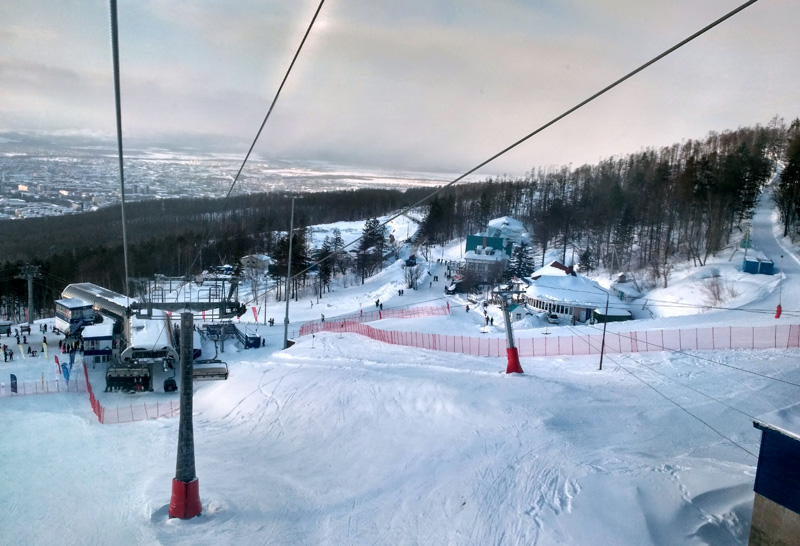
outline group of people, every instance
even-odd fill
[[[27,345],[27,348],[24,352],[29,355],[33,356],[37,356],[37,351],[33,349],[28,343],[27,336],[25,332],[30,333],[30,326],[24,326],[21,328],[14,328],[14,334],[17,345]],[[4,343],[2,347],[3,351],[4,363],[14,359],[14,351]],[[43,333],[47,331],[47,326],[44,322],[38,325],[39,331]],[[46,336],[43,336],[43,346],[47,344]],[[11,337],[11,328],[7,332],[7,337]]]

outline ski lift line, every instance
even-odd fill
[[[412,305],[417,305],[427,303],[440,301],[447,300],[447,296],[439,296],[426,300],[416,301],[412,304],[402,305],[394,307],[387,307],[387,309],[397,308],[408,307]],[[246,305],[249,305],[253,303],[257,303],[259,299],[265,295],[265,294],[278,289],[278,285],[267,288],[265,288],[257,298],[253,298],[243,303]],[[460,307],[454,304],[450,307]]]
[[[758,456],[741,445],[715,428],[706,421],[691,412],[686,408],[657,389],[646,381],[609,356],[609,360],[610,360],[622,369],[655,392],[687,414],[704,425],[732,445],[738,448],[754,458],[758,459]]]
[[[689,385],[679,381],[674,378],[663,373],[654,368],[643,363],[635,361],[631,358],[631,359],[635,364],[640,365],[660,375],[673,382],[697,393],[707,398],[723,405],[751,419],[755,419],[755,417],[730,405],[725,402],[700,391]],[[577,335],[581,334],[571,327],[567,328]],[[597,347],[592,344],[591,340],[588,340],[588,344],[597,350]],[[608,359],[618,365],[620,365],[610,357]]]
[[[126,198],[124,180],[121,110],[121,91],[119,61],[118,30],[117,18],[117,0],[110,0],[110,20],[114,86],[115,92],[116,126],[120,175],[121,217],[122,228],[125,281],[124,293],[127,301],[127,306],[130,307],[129,288],[129,278],[127,228],[125,209]]]
[[[666,352],[679,354],[702,361],[706,361],[711,363],[730,368],[767,379],[800,388],[800,384],[785,380],[773,377],[763,374],[707,358],[692,354],[682,350],[668,348],[653,342],[646,342],[637,339],[636,342],[642,342],[660,349]],[[633,340],[634,338],[623,333],[612,332],[611,334],[626,339]],[[589,325],[588,328],[594,329],[600,331],[600,328]]]
[[[231,195],[238,180],[259,138],[275,106],[293,68],[324,4],[325,0],[321,0],[288,67],[266,114],[246,155],[231,184],[231,185],[220,206],[222,208]],[[189,268],[191,270],[201,255],[202,247],[198,252]],[[208,225],[206,238],[211,230],[211,224]]]
[[[674,45],[630,72],[564,112],[525,136],[470,169],[450,182],[442,186],[390,218],[379,226],[384,227],[390,222],[412,210],[475,172],[571,114],[665,57],[727,20],[759,0],[749,0],[688,37]],[[295,277],[306,272],[312,267],[322,262],[327,257],[312,264],[307,268],[295,275]],[[343,247],[342,250],[361,240],[362,236]]]
[[[719,431],[707,422],[691,412],[686,408],[667,396],[645,380],[635,374],[612,357],[606,355],[611,362],[657,393],[665,399],[702,424],[727,441],[732,445],[740,449],[754,458],[758,458],[758,456]],[[717,401],[726,406],[752,419],[753,417],[739,410],[690,387],[687,387],[696,392],[713,400]],[[598,348],[590,343],[593,348]]]
[[[321,0],[313,16],[285,74],[281,82],[264,119],[229,189],[226,195],[226,199],[230,196],[238,180],[241,173],[253,150],[273,110],[293,68],[316,20],[323,6],[325,0]]]

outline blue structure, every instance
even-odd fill
[[[800,436],[777,426],[754,420],[754,426],[762,431],[762,438],[754,487],[755,497],[749,545],[761,545],[797,544],[800,536]]]
[[[757,274],[774,275],[774,262],[766,258],[761,258],[754,256],[749,256],[744,258],[743,267],[744,272],[752,274]]]

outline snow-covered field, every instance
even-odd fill
[[[608,355],[600,372],[597,357],[523,358],[524,375],[505,375],[506,359],[463,356],[382,344],[353,334],[306,336],[288,350],[280,350],[283,327],[256,326],[267,340],[266,348],[243,351],[227,345],[228,381],[196,383],[194,406],[196,460],[203,514],[189,521],[169,520],[167,512],[176,460],[178,419],[168,418],[117,425],[98,425],[85,393],[0,398],[0,466],[5,472],[0,494],[0,544],[73,544],[482,545],[612,544],[616,545],[747,544],[760,435],[751,419],[773,413],[791,421],[800,415],[800,351],[791,349],[749,351]],[[443,283],[430,280],[400,296],[403,270],[396,264],[361,284],[290,304],[291,324],[371,309],[379,297],[385,307],[450,302],[451,316],[375,322],[381,328],[505,336],[500,319],[487,334],[482,314],[465,311],[463,298],[443,296]],[[670,313],[668,304],[636,328],[691,326],[698,323],[774,324],[774,302],[781,297],[787,310],[780,323],[798,323],[792,308],[800,290],[788,260],[780,276],[740,276],[734,261],[723,255],[713,266],[739,293],[721,307],[745,307]],[[21,380],[53,379],[52,356],[0,363],[3,383],[12,372]],[[648,296],[657,301],[699,303],[688,287],[703,283],[704,271],[677,272],[669,288]],[[110,406],[178,396],[160,392],[139,394],[102,393],[103,384],[94,387],[102,403]],[[543,335],[544,324],[530,318],[516,330],[522,335]],[[267,304],[266,314],[282,321],[284,302]],[[459,256],[456,242],[433,257]],[[42,340],[34,330],[32,343]]]

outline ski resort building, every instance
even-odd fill
[[[76,298],[63,298],[55,301],[55,309],[56,313],[55,324],[56,329],[67,336],[77,336],[85,327],[94,323],[94,311],[92,303]]]
[[[548,314],[555,313],[561,320],[579,322],[593,320],[597,322],[631,320],[632,316],[627,304],[618,299],[597,283],[579,275],[542,275],[537,279],[526,289],[525,294],[528,305]],[[608,313],[604,312],[608,301]]]
[[[480,284],[494,284],[499,281],[509,262],[509,255],[503,247],[503,239],[486,237],[471,236],[467,237],[467,250],[465,254],[464,279],[461,289],[468,290]]]
[[[114,326],[113,322],[107,322],[100,324],[96,324],[84,327],[82,332],[82,336],[84,344],[84,362],[93,364],[106,363],[112,360],[117,345],[114,339]]]

